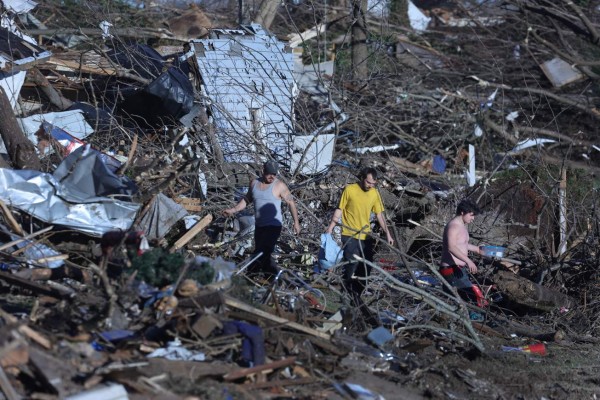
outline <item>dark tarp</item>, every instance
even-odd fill
[[[115,175],[107,166],[105,159],[110,157],[96,150],[92,149],[89,145],[85,145],[78,148],[68,155],[53,173],[54,178],[63,185],[64,192],[69,194],[71,197],[80,199],[83,202],[90,198],[120,195],[119,200],[128,200],[128,198],[137,192],[137,188],[134,182],[127,177]]]

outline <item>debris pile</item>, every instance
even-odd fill
[[[424,39],[398,36],[372,53],[414,70],[425,67],[427,74],[375,76],[367,83],[347,78],[344,62],[303,63],[315,37],[339,22],[317,27],[283,41],[257,23],[218,27],[197,7],[167,21],[170,28],[130,30],[107,21],[75,32],[53,31],[34,16],[34,4],[4,0],[0,44],[0,132],[4,146],[0,166],[0,389],[7,399],[167,398],[373,398],[468,397],[472,391],[504,398],[523,393],[509,388],[510,378],[481,376],[486,360],[500,371],[507,361],[515,364],[516,375],[546,357],[550,366],[570,346],[598,343],[598,274],[598,211],[592,172],[597,170],[593,133],[598,112],[574,96],[553,94],[553,88],[567,90],[597,77],[591,68],[574,69],[573,56],[542,62],[528,80],[547,78],[549,87],[526,92],[547,98],[537,112],[550,114],[557,101],[582,130],[574,136],[540,125],[519,106],[525,93],[508,73],[501,84],[480,63],[460,54],[477,52],[468,40],[456,51],[443,36],[464,35],[464,28],[491,31],[515,18],[508,10],[489,18],[482,9],[418,11],[421,19],[434,27],[428,37],[439,41],[437,49]],[[359,167],[375,167],[380,174],[377,184],[394,245],[375,229],[367,235],[375,244],[375,260],[360,259],[372,268],[361,300],[374,319],[369,321],[343,287],[340,229],[324,234],[344,186],[355,181]],[[295,235],[289,209],[283,208],[283,229],[274,254],[279,273],[272,276],[252,273],[254,213],[251,207],[233,216],[222,213],[243,198],[262,163],[275,160],[296,202],[303,231]],[[483,211],[469,231],[472,242],[482,248],[475,279],[479,298],[474,303],[463,300],[438,271],[444,226],[455,214],[457,201],[465,197],[478,201]],[[538,25],[547,17],[572,27],[576,17],[561,17],[535,2],[522,1],[519,9]],[[539,44],[550,45],[533,29],[526,49],[508,39],[515,60],[544,53]],[[460,62],[470,86],[462,89],[447,73]],[[170,43],[154,47],[135,40],[145,36]],[[346,39],[333,39],[341,55],[348,49]],[[588,32],[595,33],[594,24],[576,12]],[[533,392],[553,395],[556,387],[550,384]],[[576,156],[561,158],[566,148],[582,150]]]

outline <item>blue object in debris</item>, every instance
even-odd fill
[[[381,326],[377,328],[372,331],[367,335],[367,339],[372,343],[377,346],[381,346],[393,339],[394,337],[390,331],[385,328]]]
[[[112,331],[106,331],[99,334],[99,337],[108,342],[116,342],[124,339],[133,337],[135,334],[135,332],[130,330],[114,330]]]
[[[265,364],[266,350],[265,351],[263,331],[260,327],[239,321],[227,321],[223,323],[223,333],[226,335],[230,335],[238,333],[243,335],[241,356],[244,361],[249,363],[250,366],[262,365]]]
[[[432,170],[437,173],[442,174],[445,172],[446,168],[446,161],[443,156],[438,154],[433,157],[433,161]]]
[[[319,250],[318,258],[319,266],[319,271],[327,270],[342,260],[343,252],[339,245],[336,243],[331,234],[323,233],[325,234],[321,234],[321,246]]]

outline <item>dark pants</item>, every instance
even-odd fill
[[[272,253],[274,252],[275,246],[280,236],[282,230],[282,226],[266,226],[262,227],[255,227],[254,237],[255,243],[255,247],[254,254],[263,253],[261,257],[254,263],[250,266],[249,270],[250,272],[259,273],[276,274],[278,270],[272,257]]]
[[[343,283],[345,288],[351,297],[354,306],[358,308],[370,325],[377,325],[378,321],[371,313],[367,306],[361,298],[361,296],[366,286],[367,280],[352,278],[352,276],[359,278],[366,278],[370,276],[371,270],[371,266],[355,260],[354,255],[357,255],[366,260],[372,262],[373,258],[373,241],[369,238],[361,240],[342,235],[341,239],[343,246],[343,259],[350,263],[343,266]]]
[[[470,280],[468,274],[467,266],[450,265],[452,266],[444,266],[440,267],[440,272],[441,274],[451,286],[456,287],[458,293],[462,299],[471,302],[477,302],[478,297],[473,288],[473,284]]]
[[[360,296],[364,290],[366,285],[366,281],[361,279],[352,279],[353,274],[357,277],[364,278],[370,276],[371,268],[369,265],[355,260],[354,255],[357,255],[369,261],[373,261],[373,248],[372,241],[368,238],[364,240],[360,240],[349,236],[342,236],[341,238],[343,246],[343,256],[345,261],[350,263],[343,266],[343,281],[347,290],[352,293],[356,293]]]

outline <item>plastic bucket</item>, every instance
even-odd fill
[[[481,255],[485,257],[491,257],[500,258],[504,257],[504,252],[505,254],[506,249],[505,247],[497,246],[480,246]]]

